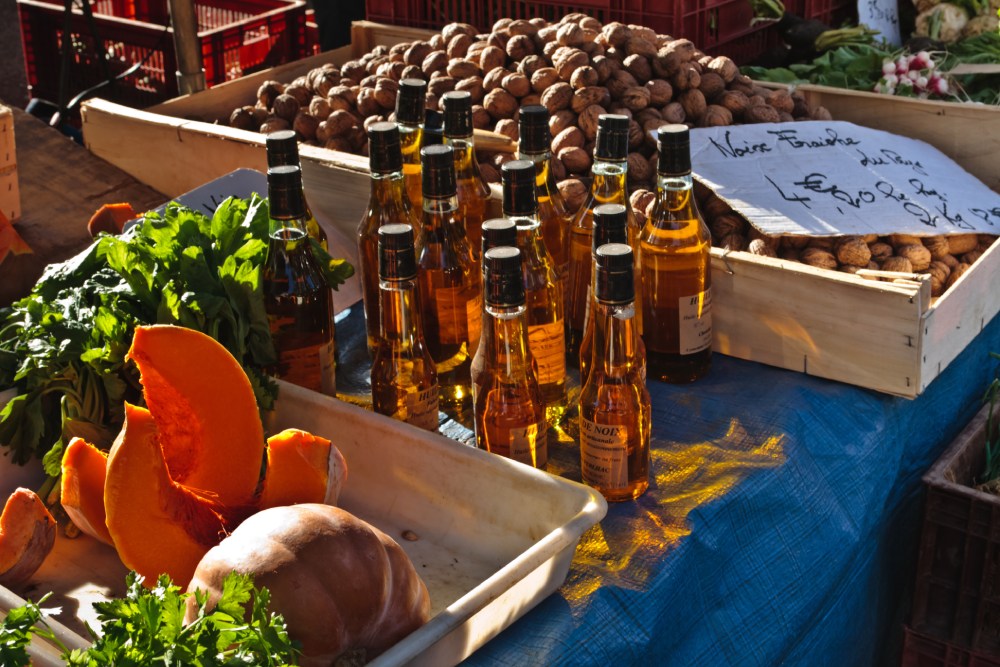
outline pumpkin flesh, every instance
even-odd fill
[[[42,563],[54,545],[56,523],[40,498],[31,490],[19,487],[7,500],[0,516],[0,584],[7,586],[25,581],[30,578]]]
[[[73,438],[68,445],[63,457],[61,469],[61,504],[72,522],[84,533],[107,544],[112,544],[112,539],[106,524],[104,500],[104,492],[107,464],[107,454],[80,438]]]

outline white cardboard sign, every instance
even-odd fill
[[[879,37],[893,46],[901,46],[901,40],[898,13],[898,8],[896,0],[857,0],[858,16],[858,23],[865,25],[870,28],[879,31]]]
[[[811,121],[779,124],[762,124],[695,129],[690,132],[693,174],[765,234],[854,235],[904,233],[923,235],[978,232],[1000,234],[1000,197],[930,144],[840,121]]]

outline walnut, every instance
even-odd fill
[[[472,107],[472,117],[473,127],[479,129],[484,129],[489,127],[492,120],[489,114],[481,104],[474,104]]]
[[[446,76],[434,78],[428,83],[427,89],[428,93],[432,94],[439,97],[448,92],[454,91],[458,81],[452,77]]]
[[[936,236],[930,236],[922,237],[921,241],[925,247],[929,250],[933,259],[938,260],[943,259],[943,257],[950,254],[950,249],[947,237],[938,235]]]
[[[706,72],[700,75],[700,81],[699,88],[705,96],[707,100],[713,100],[725,92],[725,83],[721,76],[713,72]]]
[[[440,32],[442,36],[446,41],[450,41],[455,35],[464,34],[474,37],[477,35],[478,31],[475,27],[469,24],[456,22],[445,25]]]
[[[978,236],[975,234],[957,234],[946,236],[950,254],[958,256],[973,250],[978,246]]]
[[[596,137],[597,124],[600,115],[606,113],[605,109],[599,105],[595,104],[589,106],[580,113],[577,121],[579,129],[588,140],[594,140]]]
[[[516,99],[509,93],[502,89],[494,89],[485,96],[483,105],[485,108],[494,119],[511,118],[518,109],[518,104]]]
[[[610,46],[619,47],[623,47],[631,36],[631,30],[623,24],[617,21],[606,24],[603,28],[601,32],[604,39]]]
[[[831,252],[813,247],[806,247],[800,254],[800,261],[811,266],[828,269],[837,269],[838,265],[836,258]]]
[[[330,137],[336,137],[344,135],[350,130],[350,128],[356,125],[356,118],[350,113],[343,110],[334,110],[326,120],[326,129]]]
[[[444,50],[446,47],[448,42],[440,33],[436,33],[429,38],[428,42],[433,50]]]
[[[743,121],[747,123],[775,123],[780,121],[778,112],[772,107],[766,104],[749,105],[744,111],[743,116]]]
[[[348,140],[344,137],[331,137],[324,143],[324,148],[331,150],[342,152],[351,152],[352,146]]]
[[[375,87],[375,98],[379,105],[386,109],[394,109],[395,107],[398,90],[398,83],[394,80],[387,78],[383,78],[378,81]]]
[[[572,178],[563,180],[558,182],[557,186],[566,204],[567,212],[573,215],[581,207],[585,200],[588,193],[588,188],[578,179]]]
[[[362,88],[358,95],[358,99],[357,110],[362,118],[379,113],[381,106],[376,98],[376,94],[374,88]]]
[[[696,88],[683,91],[677,98],[683,108],[685,113],[686,118],[697,121],[705,113],[707,106],[705,98],[701,91]]]
[[[705,111],[698,124],[702,127],[728,126],[733,124],[733,115],[725,106],[714,105],[708,105]]]
[[[501,119],[496,123],[495,131],[498,133],[508,137],[514,141],[518,141],[518,123],[512,119]]]
[[[510,38],[505,46],[505,50],[509,58],[514,61],[520,61],[526,57],[534,54],[536,49],[534,40],[529,35],[514,35]]]
[[[513,36],[520,35],[535,35],[538,31],[538,27],[529,21],[524,19],[519,19],[511,22],[507,27],[508,33]]]
[[[643,84],[651,78],[652,72],[650,62],[647,57],[636,54],[628,56],[623,63],[624,68],[636,79],[638,83]]]
[[[655,192],[642,188],[634,190],[630,196],[630,203],[633,210],[636,214],[642,212],[644,216],[651,203],[655,202],[656,196]],[[629,165],[631,172],[631,161]]]
[[[366,64],[358,60],[353,60],[345,63],[341,68],[342,79],[348,79],[355,84],[367,75]]]
[[[772,244],[769,244],[765,239],[757,238],[750,241],[746,249],[752,254],[768,257],[777,257],[778,255]]]
[[[560,82],[551,86],[542,92],[542,104],[552,113],[569,107],[573,96],[573,90],[569,84],[564,82]]]
[[[960,263],[959,259],[952,255],[949,254],[942,257],[940,261],[942,261],[948,265],[949,267],[953,269]]]
[[[511,73],[511,72],[503,68],[495,68],[487,74],[483,79],[483,86],[484,92],[488,92],[498,88],[503,88],[503,79]]]
[[[575,126],[577,119],[577,115],[568,109],[563,109],[552,114],[549,119],[549,127],[551,136],[556,136],[561,132],[567,128]]]
[[[927,268],[931,262],[931,254],[922,244],[907,244],[899,246],[896,250],[897,255],[909,260],[914,271],[921,271]]]
[[[494,69],[505,65],[507,58],[506,52],[501,48],[494,46],[488,46],[481,52],[479,63],[483,73],[487,73]]]
[[[825,107],[821,106],[817,106],[813,111],[811,117],[812,120],[828,121],[832,120],[832,116],[830,112]]]
[[[565,46],[576,46],[582,44],[585,40],[583,34],[583,29],[578,25],[574,23],[563,23],[558,27],[556,35],[556,41]]]
[[[991,247],[998,237],[994,235],[984,234],[978,234],[978,248],[984,251]]]
[[[534,93],[530,93],[521,98],[521,106],[532,106],[541,105],[541,96]]]
[[[529,80],[525,75],[518,73],[511,73],[504,77],[502,84],[504,89],[513,95],[518,98],[522,98],[531,93],[532,88]]]
[[[537,70],[532,74],[531,79],[532,88],[536,93],[543,94],[548,89],[560,81],[558,73],[556,69],[549,67],[544,67]]]
[[[301,141],[310,141],[315,139],[318,126],[319,120],[308,113],[304,112],[300,112],[296,116],[292,124],[292,128],[298,135]]]
[[[372,125],[379,122],[386,122],[386,117],[381,115],[377,115],[375,116],[371,116],[365,119],[362,125],[366,132],[367,132]]]
[[[514,19],[510,18],[500,18],[493,24],[492,28],[492,32],[502,32],[506,31],[507,27],[512,23]]]
[[[603,87],[593,86],[575,90],[572,96],[570,106],[574,112],[579,113],[588,107],[594,104],[600,104],[606,91]]]
[[[591,158],[589,153],[582,148],[576,147],[563,148],[558,154],[558,157],[569,173],[578,174],[584,174],[589,171],[591,164]]]
[[[781,247],[784,249],[799,251],[807,247],[810,243],[811,237],[803,235],[786,235],[781,237],[780,242]]]
[[[748,226],[745,220],[738,214],[732,211],[716,216],[710,223],[710,230],[713,237],[721,238],[730,234],[735,233],[746,234]]]
[[[445,70],[449,62],[449,56],[443,51],[433,51],[427,55],[421,64],[421,68],[425,76],[430,77],[436,72]]]
[[[557,59],[553,58],[553,64],[557,71],[561,80],[566,82],[570,81],[573,73],[577,68],[589,65],[590,61],[589,56],[584,52],[578,49],[568,49]]]
[[[485,41],[474,41],[469,47],[464,57],[471,62],[480,63],[483,51],[490,45]]]
[[[876,242],[869,245],[869,250],[871,254],[871,259],[880,260],[893,255],[893,249],[891,245],[881,242]]]
[[[671,79],[671,82],[674,88],[679,91],[699,88],[701,81],[701,76],[694,63],[683,63],[677,70]]]
[[[683,124],[687,119],[686,113],[680,102],[672,102],[663,107],[661,113],[664,123],[671,124]]]
[[[457,79],[464,79],[469,77],[481,75],[482,71],[478,65],[461,58],[453,58],[449,60],[446,70],[447,75]]]
[[[982,256],[983,252],[977,249],[975,249],[960,255],[961,262],[972,265]]]
[[[658,146],[656,137],[659,129],[664,123],[663,119],[649,118],[641,122],[641,126],[643,137],[643,143],[655,152]]]
[[[625,50],[628,55],[638,55],[648,59],[653,57],[657,54],[657,49],[653,41],[636,36],[636,31],[632,30],[633,34],[625,43]]]
[[[884,271],[904,273],[913,273],[914,268],[909,259],[899,256],[890,256],[880,261],[880,269]]]
[[[612,76],[615,71],[618,71],[620,64],[616,61],[605,56],[594,57],[591,65],[597,73],[598,84],[604,84]]]
[[[794,108],[794,102],[790,94],[784,90],[774,90],[767,99],[768,104],[780,112],[791,114]]]
[[[472,37],[463,33],[456,35],[447,43],[446,52],[449,58],[461,58],[466,56],[473,41]]]
[[[645,88],[649,93],[649,105],[653,107],[660,107],[664,106],[670,102],[673,96],[673,90],[670,84],[666,81],[662,79],[652,79],[645,84]]]
[[[862,238],[856,237],[848,237],[840,242],[835,246],[835,250],[837,259],[841,264],[851,265],[861,267],[867,266],[872,257],[872,254],[868,245]]]
[[[960,263],[951,269],[951,272],[946,282],[946,290],[951,288],[971,267],[968,263]]]
[[[280,94],[274,101],[273,110],[275,115],[291,123],[300,110],[300,105],[297,99],[291,95],[285,94]]]
[[[551,144],[553,153],[558,153],[567,148],[573,147],[582,148],[585,142],[585,136],[582,130],[576,127],[567,127],[554,137]]]
[[[472,103],[479,103],[483,100],[484,90],[482,77],[476,76],[471,76],[460,81],[455,84],[454,90],[465,91],[470,93]]]
[[[644,135],[642,126],[635,120],[629,120],[628,137],[628,143],[630,151],[638,151],[644,142]]]
[[[809,241],[806,247],[813,247],[833,252],[837,239],[834,237],[809,237]]]
[[[606,86],[614,100],[620,99],[628,89],[638,86],[638,81],[630,73],[625,70],[618,70],[606,81]]]
[[[382,65],[377,69],[376,74],[378,77],[390,78],[397,81],[402,78],[402,73],[407,66],[400,62],[390,62]]]
[[[724,250],[732,251],[744,251],[747,247],[747,240],[744,235],[735,232],[720,238],[719,247]]]
[[[939,261],[933,261],[928,268],[922,272],[931,276],[932,296],[934,297],[941,296],[945,290],[947,282],[951,272],[951,268],[943,262]]]
[[[649,90],[644,87],[637,86],[627,89],[621,97],[622,104],[634,112],[640,111],[649,105],[651,96]]]
[[[654,172],[650,169],[650,165],[646,158],[638,153],[633,152],[628,154],[627,162],[628,176],[628,182],[647,183],[652,179]]]
[[[888,242],[896,249],[904,245],[922,244],[922,240],[921,237],[905,234],[894,234],[889,237]]]
[[[591,16],[585,16],[578,21],[579,25],[587,31],[594,31],[595,33],[599,33],[603,27],[601,23],[595,18]]]
[[[732,212],[732,210],[728,203],[715,195],[711,191],[700,204],[701,209],[706,219],[710,222],[719,216]]]
[[[719,56],[712,59],[707,66],[708,70],[717,74],[728,84],[739,74],[739,69],[733,60],[725,56]]]
[[[364,88],[374,88],[374,87],[379,79],[378,75],[372,74],[362,79],[359,85]]]
[[[252,107],[245,107],[236,108],[231,114],[229,118],[229,126],[243,130],[256,131],[260,125],[256,123]]]
[[[582,89],[598,85],[598,72],[592,67],[588,65],[579,68],[573,72],[569,82],[574,89]]]
[[[285,86],[279,82],[270,80],[264,82],[258,89],[257,94],[258,100],[265,108],[272,109],[275,99],[284,92]]]

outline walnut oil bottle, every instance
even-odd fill
[[[630,246],[623,244],[604,244],[596,252],[596,301],[593,366],[580,396],[580,450],[583,481],[600,491],[608,501],[623,501],[638,498],[648,487],[650,463],[649,447],[651,423],[650,399],[645,383],[644,361],[636,323],[634,297],[634,268]]]
[[[629,222],[629,242],[637,259],[640,254],[637,247],[638,225],[630,205],[626,187],[629,119],[625,115],[603,114],[599,116],[592,173],[593,183],[586,202],[576,214],[570,228],[568,301],[569,305],[567,350],[569,363],[577,365],[582,338],[592,271],[592,243],[593,209],[599,205],[611,203],[626,206]]]
[[[359,265],[369,354],[373,356],[379,327],[378,232],[380,227],[387,224],[409,224],[420,231],[419,209],[412,208],[405,191],[405,181],[402,162],[400,133],[395,123],[381,122],[369,126],[370,197],[368,206],[358,228]],[[416,234],[416,245],[419,252],[422,236]]]
[[[592,262],[596,262],[597,249],[603,245],[611,243],[627,244],[627,216],[625,207],[618,204],[605,204],[595,208],[593,216],[592,251]],[[590,302],[586,312],[584,332],[580,349],[579,365],[581,387],[585,385],[592,366],[592,357],[594,349],[594,318],[596,311],[596,295],[592,287],[590,291]],[[596,283],[597,264],[593,263],[594,269],[591,282],[592,286]]]
[[[457,197],[459,209],[459,220],[464,221],[465,231],[478,264],[480,260],[479,255],[481,226],[485,218],[486,204],[490,194],[490,190],[483,180],[475,156],[473,144],[472,104],[470,93],[466,91],[451,91],[442,96],[441,101],[444,117],[444,143],[453,147],[456,173]]]
[[[289,165],[301,168],[298,150],[298,142],[296,133],[292,130],[281,130],[267,134],[265,142],[266,146],[268,168]],[[312,213],[304,194],[303,188],[303,199],[306,213],[305,218],[306,229],[310,237],[317,241],[324,250],[328,250],[328,237]]]
[[[565,328],[561,283],[555,269],[554,262],[543,242],[537,211],[535,176],[535,165],[529,161],[517,160],[505,163],[501,170],[503,189],[503,215],[517,225],[517,247],[521,250],[529,344],[532,355],[537,365],[537,379],[550,423],[558,422],[567,407]]]
[[[456,193],[454,151],[450,145],[425,146],[421,151],[423,245],[418,255],[418,274],[419,296],[425,339],[437,369],[440,403],[446,406],[460,406],[471,399],[470,373],[471,359],[479,340],[482,321],[482,298],[481,277],[459,217]]]
[[[327,284],[322,268],[313,255],[305,223],[306,212],[302,192],[301,172],[298,166],[285,165],[269,168],[268,179],[270,219],[268,249],[262,273],[262,290],[270,331],[277,356],[275,374],[282,379],[332,396],[336,394],[334,357],[335,349],[332,290]]]
[[[420,150],[424,145],[423,134],[426,110],[425,106],[426,82],[420,79],[402,79],[399,83],[395,112],[395,121],[399,127],[405,186],[412,208],[418,212],[421,208]]]
[[[417,275],[413,228],[407,224],[389,224],[381,227],[378,232],[379,263],[380,329],[371,374],[373,406],[375,411],[430,431],[436,431],[439,424],[438,414],[439,396],[437,376],[434,362],[425,344],[418,303]]]
[[[544,407],[529,346],[521,252],[514,247],[498,247],[488,250],[483,259],[486,265],[485,310],[483,314],[482,337],[477,352],[473,385],[476,441],[478,447],[541,469],[547,461],[547,427]]]
[[[565,293],[569,264],[568,243],[570,220],[563,197],[557,187],[551,166],[551,135],[548,123],[550,114],[543,105],[527,105],[519,109],[518,159],[531,161],[535,166],[536,197],[542,236],[546,249],[553,258],[555,268]]]
[[[698,210],[693,192],[688,128],[683,125],[664,125],[658,132],[659,153],[656,202],[640,236],[643,287],[642,310],[645,325],[643,335],[650,371],[653,376],[666,382],[681,383],[693,381],[703,376],[710,368],[712,336],[710,250],[711,240],[709,231]]]

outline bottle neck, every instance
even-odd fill
[[[443,196],[431,196],[424,192],[422,202],[423,214],[425,227],[435,227],[441,224],[444,216],[453,215],[458,209],[458,204],[457,195]]]
[[[593,182],[591,192],[595,200],[595,206],[608,203],[627,204],[626,182],[627,178],[627,161],[596,160],[592,168]]]
[[[468,137],[446,137],[443,143],[453,146],[456,176],[456,180],[460,181],[466,179],[478,179],[482,184],[478,163],[475,157],[473,142],[473,138],[470,134]]]
[[[693,195],[693,180],[690,173],[679,175],[669,175],[657,174],[657,196],[659,207],[664,210],[674,213],[679,217],[691,218],[696,217],[695,201]]]
[[[423,131],[421,126],[417,125],[407,125],[399,123],[400,142],[403,160],[405,164],[420,164],[420,150],[422,143],[422,139]]]
[[[624,378],[638,363],[638,338],[635,320],[635,306],[633,301],[623,304],[611,304],[596,300],[594,350],[596,356],[591,378],[597,381],[604,379],[620,380]]]
[[[487,303],[484,309],[482,347],[487,367],[494,369],[498,374],[510,380],[514,380],[527,376],[529,361],[526,315],[526,308],[523,304],[516,306],[497,306]]]
[[[418,310],[415,306],[416,279],[406,280],[381,280],[379,284],[380,296],[380,339],[395,350],[406,352],[416,347],[420,333]]]
[[[383,174],[371,173],[371,199],[373,203],[377,202],[383,206],[401,202],[405,199],[405,182],[402,170]]]
[[[304,236],[307,232],[306,222],[307,216],[302,195],[301,188],[294,191],[276,192],[270,192],[270,207],[269,232],[272,237],[280,236],[284,240],[294,240],[299,232]]]

